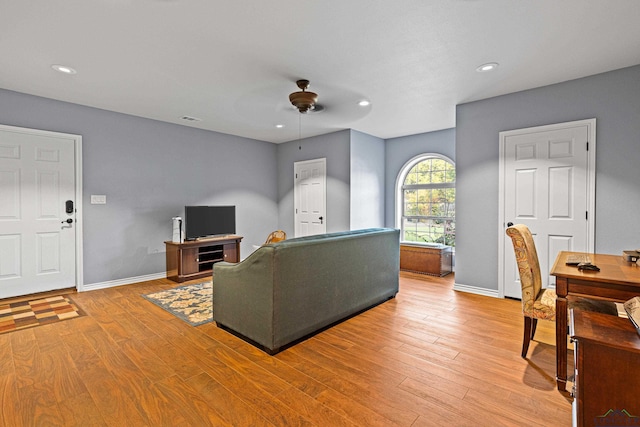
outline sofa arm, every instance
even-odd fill
[[[273,343],[273,264],[272,259],[273,249],[267,246],[257,250],[240,263],[219,262],[214,264],[213,277],[213,317],[217,324],[232,330],[264,346],[271,348]]]

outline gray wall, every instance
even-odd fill
[[[385,174],[385,140],[366,134],[351,130],[351,146],[350,211],[350,229],[360,229],[374,227],[384,227],[385,222],[384,199],[385,188],[384,184]]]
[[[293,236],[293,163],[323,157],[327,159],[327,231],[340,231],[381,220],[374,203],[359,212],[354,207],[383,193],[385,226],[395,227],[394,206],[395,180],[400,169],[410,158],[426,152],[441,153],[457,162],[456,283],[497,291],[498,211],[498,132],[507,130],[596,117],[597,121],[596,251],[614,253],[640,246],[640,233],[636,225],[640,210],[640,169],[640,65],[564,83],[457,106],[457,128],[385,140],[384,145],[384,190],[374,189],[373,180],[381,178],[381,145],[379,139],[348,130],[278,145],[100,110],[0,89],[0,124],[83,135],[84,271],[87,284],[158,273],[165,269],[164,241],[171,238],[171,216],[180,215],[186,204],[236,204],[238,233],[244,236],[242,254],[247,254],[277,227]],[[107,205],[89,205],[90,194],[107,194]]]
[[[350,130],[345,130],[319,136],[307,138],[277,145],[278,168],[277,172],[279,212],[279,227],[286,232],[288,236],[294,236],[294,178],[293,174],[295,162],[322,158],[326,158],[327,216],[326,220],[327,232],[350,230]]]
[[[385,222],[387,227],[395,228],[395,191],[396,181],[402,167],[410,160],[419,155],[429,153],[434,153],[443,155],[456,162],[455,129],[444,130],[390,139],[386,140],[385,149],[386,156],[385,161],[385,168],[386,172],[385,177]]]
[[[82,135],[83,140],[84,268],[84,285],[163,272],[165,268],[164,240],[171,240],[171,217],[183,214],[184,205],[207,204],[235,204],[237,212],[237,233],[245,237],[241,246],[242,256],[250,252],[251,244],[261,244],[269,232],[277,228],[278,217],[276,163],[276,146],[269,143],[150,120],[4,90],[0,90],[0,124]],[[107,195],[107,205],[90,205],[90,194]]]
[[[498,190],[499,132],[503,131],[583,119],[596,118],[597,140],[596,163],[596,189],[595,248],[597,252],[620,254],[622,250],[640,247],[640,232],[637,224],[640,216],[640,121],[640,65],[580,79],[458,106],[456,116],[457,203],[456,280],[458,284],[496,290],[498,286],[498,208]]]

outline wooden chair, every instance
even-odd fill
[[[268,244],[277,242],[282,241],[286,239],[286,234],[284,231],[280,230],[276,230],[276,231],[271,232],[267,238],[264,244]]]
[[[556,315],[556,292],[552,289],[542,289],[542,282],[539,262],[535,245],[532,235],[528,227],[519,223],[507,228],[506,233],[512,240],[522,288],[522,307],[524,318],[524,331],[521,357],[526,358],[529,345],[534,336],[538,319],[555,321]],[[594,311],[617,315],[617,310],[614,303],[603,301],[598,301],[585,298],[576,298],[568,301],[569,308],[577,308],[590,311]]]

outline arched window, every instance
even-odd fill
[[[456,177],[455,166],[451,160],[443,156],[435,154],[424,154],[414,158],[405,165],[400,172],[397,183],[397,225],[401,232],[401,240],[406,242],[427,243],[440,243],[455,247],[455,187]]]

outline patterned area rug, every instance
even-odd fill
[[[68,295],[62,295],[10,303],[0,303],[0,333],[5,333],[52,323],[60,321],[84,316],[85,314]]]
[[[193,326],[201,325],[213,321],[213,292],[212,281],[202,283],[183,286],[149,294],[141,295],[146,299],[185,321]]]

